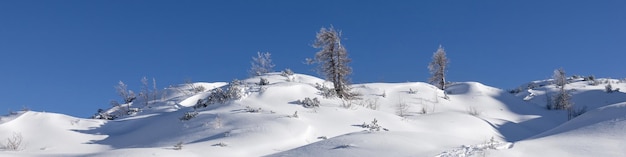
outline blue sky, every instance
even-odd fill
[[[82,117],[90,116],[99,108],[107,108],[110,100],[118,100],[113,87],[120,80],[125,81],[131,89],[139,90],[140,79],[144,76],[156,79],[160,88],[187,80],[212,82],[246,78],[251,59],[258,51],[271,53],[277,70],[289,68],[298,73],[313,74],[313,66],[302,64],[305,58],[312,57],[317,50],[310,47],[319,28],[332,25],[343,32],[343,40],[352,61],[354,83],[426,81],[429,75],[426,67],[438,45],[444,45],[450,60],[448,81],[477,81],[492,86],[508,89],[529,81],[549,78],[555,68],[563,67],[568,74],[591,75],[601,77],[624,78],[626,74],[623,68],[626,55],[626,2],[617,0],[597,1],[447,1],[289,1],[285,0],[265,1],[83,1],[76,0],[54,1],[15,0],[11,1],[0,1],[0,81],[3,85],[0,91],[0,110],[18,110],[24,107],[39,111],[57,112]]]

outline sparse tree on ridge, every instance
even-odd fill
[[[558,69],[554,70],[553,76],[553,80],[554,84],[558,87],[564,87],[567,82],[566,75],[565,77],[565,72],[562,67]]]
[[[318,33],[317,33],[315,42],[312,47],[322,49],[315,54],[315,60],[311,61],[319,64],[319,72],[323,73],[328,81],[333,82],[334,86],[334,90],[339,98],[350,98],[351,96],[349,85],[348,76],[352,71],[348,64],[351,60],[348,58],[348,54],[346,49],[341,43],[341,32],[336,31],[332,26],[330,28],[326,28],[322,27]]]
[[[251,64],[251,68],[249,72],[251,76],[259,76],[273,71],[273,67],[275,66],[272,62],[271,58],[271,54],[268,52],[263,53],[259,52],[257,52],[257,57],[253,57],[252,60]]]
[[[573,103],[569,100],[571,100],[571,96],[567,90],[565,90],[566,80],[566,76],[565,71],[561,68],[560,68],[554,71],[554,73],[553,78],[556,86],[558,87],[559,91],[554,96],[552,100],[554,101],[551,107],[548,108],[559,110],[571,110],[573,106]]]
[[[120,81],[119,81],[117,86],[114,86],[118,94],[124,101],[124,103],[128,103],[133,102],[136,98],[136,97],[133,91],[127,89],[127,85],[124,82]]]
[[[445,79],[445,75],[447,68],[449,62],[446,56],[446,53],[443,47],[440,45],[436,52],[433,55],[432,61],[431,62],[428,67],[429,71],[432,76],[428,79],[430,83],[435,85],[436,86],[440,89],[445,90],[446,81]]]
[[[158,94],[158,90],[156,87],[156,80],[154,77],[152,80],[152,86],[151,88],[148,80],[146,77],[142,77],[141,82],[142,85],[141,90],[139,94],[140,98],[142,98],[144,102],[144,105],[147,106],[150,104],[150,101],[157,100]]]

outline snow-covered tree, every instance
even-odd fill
[[[127,85],[124,82],[120,81],[119,81],[117,86],[114,86],[119,96],[123,99],[125,103],[129,103],[136,99],[136,97],[133,91],[127,89]]]
[[[244,96],[245,92],[244,90],[243,84],[240,80],[236,79],[235,79],[229,84],[227,92],[226,93],[228,99],[236,100],[240,99]]]
[[[565,71],[561,68],[554,70],[553,80],[556,86],[558,87],[559,91],[553,96],[552,100],[553,102],[551,107],[548,108],[559,110],[571,110],[573,106],[573,104],[571,101],[571,96],[567,90],[565,90],[565,86],[567,82],[566,77]]]
[[[251,68],[249,72],[251,76],[259,76],[266,73],[271,72],[273,71],[273,67],[275,66],[272,62],[271,58],[271,54],[268,52],[263,53],[259,52],[257,52],[257,57],[253,57],[252,60],[251,64]]]
[[[433,55],[432,60],[428,67],[429,71],[432,76],[428,79],[430,83],[435,85],[440,89],[444,90],[446,88],[445,85],[446,84],[445,75],[447,68],[449,62],[446,56],[446,53],[443,47],[440,45],[436,52]]]
[[[553,75],[553,80],[554,84],[558,87],[564,87],[567,82],[565,71],[561,68],[554,70]]]
[[[144,105],[147,106],[150,104],[150,101],[155,100],[156,100],[158,96],[158,92],[156,86],[156,81],[153,77],[152,82],[152,86],[151,88],[148,79],[145,77],[144,76],[141,80],[141,84],[142,84],[141,90],[139,94],[140,98],[144,101]]]
[[[315,60],[308,60],[319,64],[319,72],[325,75],[326,79],[334,83],[334,88],[339,98],[348,98],[352,97],[349,86],[348,76],[352,71],[348,64],[351,60],[348,58],[348,54],[346,49],[341,43],[341,32],[336,31],[332,26],[330,28],[326,28],[322,27],[318,33],[317,33],[315,42],[312,47],[322,49],[315,54]]]
[[[552,109],[561,110],[568,110],[572,108],[573,107],[573,103],[571,101],[571,96],[568,91],[567,91],[563,88],[559,88],[559,92],[554,95],[554,97],[552,100],[554,101]]]

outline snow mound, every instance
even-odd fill
[[[23,136],[24,144],[20,151],[0,151],[0,156],[205,156],[209,153],[213,156],[406,156],[580,156],[624,156],[626,120],[626,95],[622,92],[606,93],[604,89],[606,84],[590,85],[586,81],[573,80],[565,87],[573,96],[572,100],[578,109],[587,105],[588,112],[568,121],[566,111],[545,110],[546,97],[557,91],[549,80],[535,81],[531,88],[512,94],[506,91],[476,82],[451,83],[445,91],[426,83],[418,82],[394,83],[369,83],[352,85],[352,90],[360,95],[359,99],[345,100],[324,97],[318,89],[320,85],[332,87],[331,83],[312,76],[297,74],[282,77],[279,72],[264,75],[241,80],[242,98],[209,104],[205,107],[194,108],[197,102],[207,98],[216,87],[226,90],[232,86],[227,82],[205,83],[193,83],[174,86],[161,91],[159,100],[153,100],[147,105],[140,100],[109,109],[107,113],[120,110],[135,109],[131,115],[122,115],[114,120],[83,119],[59,114],[28,111],[0,118],[0,142],[16,134]],[[308,109],[298,102],[306,98],[319,99],[320,107]],[[619,80],[598,79],[611,84],[615,88],[626,89],[626,85]],[[260,85],[261,78],[269,80],[269,84]],[[382,129],[369,129],[375,123]]]

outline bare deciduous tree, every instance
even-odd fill
[[[19,133],[13,133],[13,134],[11,137],[7,138],[7,140],[6,144],[2,145],[0,145],[0,148],[4,150],[14,151],[18,151],[23,149],[23,144],[22,142],[23,138],[21,134]]]
[[[351,60],[348,58],[348,54],[346,49],[341,43],[341,32],[336,31],[332,26],[329,28],[321,28],[319,32],[317,33],[315,42],[312,47],[322,49],[315,54],[315,60],[308,59],[309,63],[312,61],[319,64],[319,72],[325,75],[326,79],[334,83],[334,88],[339,98],[348,98],[352,97],[349,86],[348,76],[352,71],[348,64]]]
[[[273,71],[273,67],[275,66],[272,62],[271,58],[271,54],[268,52],[263,53],[259,52],[257,52],[257,57],[253,57],[252,60],[251,64],[251,68],[249,72],[251,76],[259,76]]]
[[[559,90],[554,96],[552,99],[553,102],[551,107],[548,108],[559,110],[571,110],[573,107],[573,103],[569,100],[571,100],[571,96],[567,90],[565,90],[566,81],[566,75],[565,71],[561,68],[560,68],[556,70],[555,69],[553,77],[555,85],[557,86]]]
[[[157,100],[158,94],[158,92],[156,86],[156,79],[153,78],[152,81],[152,90],[151,88],[148,79],[145,77],[144,76],[141,80],[141,84],[142,84],[141,90],[139,94],[140,98],[144,101],[144,105],[146,106],[150,105],[150,101]]]
[[[564,87],[567,82],[565,71],[564,72],[563,68],[559,68],[559,69],[554,70],[553,76],[553,80],[554,84],[558,87]]]
[[[114,86],[119,96],[123,99],[125,103],[129,103],[136,99],[136,97],[133,91],[127,89],[127,85],[122,81],[119,81],[117,86]]]
[[[428,79],[430,83],[435,85],[440,89],[445,90],[446,81],[445,79],[445,75],[447,68],[449,62],[446,56],[446,53],[443,47],[440,45],[436,52],[433,55],[432,61],[431,62],[428,67],[429,71],[432,76]]]

